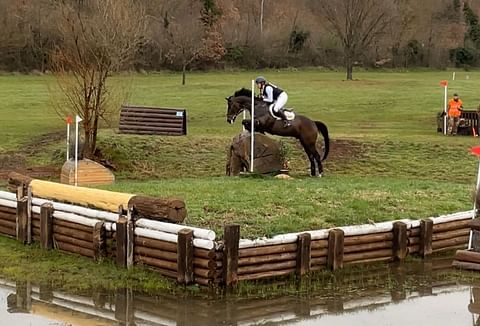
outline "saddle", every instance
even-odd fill
[[[290,121],[295,119],[295,113],[291,111],[294,109],[290,108],[283,108],[284,112],[287,119],[288,120]],[[280,116],[276,115],[273,109],[274,105],[275,104],[271,104],[269,107],[269,112],[271,116],[277,120],[281,120],[282,119]]]

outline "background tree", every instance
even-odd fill
[[[208,0],[130,0],[132,5],[145,7],[147,25],[141,37],[154,42],[143,42],[142,47],[135,51],[134,67],[139,70],[152,71],[166,69],[181,70],[214,68],[228,66],[259,69],[270,67],[296,67],[322,65],[334,68],[344,65],[349,57],[345,55],[354,52],[354,58],[347,61],[366,67],[375,65],[416,66],[443,68],[456,64],[474,66],[480,65],[475,43],[478,24],[474,18],[480,14],[480,0],[397,0],[375,1],[374,7],[366,0],[284,0],[280,1]],[[91,9],[99,0],[0,0],[0,70],[30,72],[49,72],[45,64],[54,45],[61,43],[62,36],[57,25],[63,19],[58,9],[63,2],[82,12],[84,20],[95,21],[97,13]],[[382,32],[379,28],[364,39],[359,38],[356,52],[351,50],[355,42],[346,42],[364,34],[373,18],[386,11],[388,15],[388,24]],[[358,25],[359,17],[354,8],[366,7],[363,18],[364,25]],[[339,24],[343,33],[337,33],[326,17]],[[324,8],[325,4],[335,10],[334,15],[328,14]],[[466,19],[464,9],[468,7],[470,11]],[[457,58],[454,49],[461,49]]]
[[[341,40],[343,48],[346,70],[346,76],[347,80],[352,80],[353,76],[353,65],[360,53],[366,49],[379,34],[383,31],[387,24],[392,6],[391,0],[339,0],[335,1],[327,0],[315,0],[313,3],[319,14],[327,24],[327,28]]]
[[[393,13],[387,23],[386,30],[385,29],[386,34],[385,43],[386,47],[390,49],[391,61],[392,67],[397,67],[402,65],[407,66],[407,55],[405,49],[405,44],[411,39],[413,32],[413,28],[416,18],[416,14],[411,5],[412,0],[398,0],[394,2],[395,11],[393,9]]]
[[[200,62],[205,66],[219,61],[225,53],[222,37],[218,30],[218,22],[221,15],[221,11],[214,0],[185,0],[181,1],[176,1],[165,5],[161,18],[157,18],[157,28],[164,30],[159,41],[161,47],[168,48],[166,55],[167,61],[175,68],[180,68],[182,72],[182,85],[186,84],[186,75],[187,69],[191,67],[193,63]]]
[[[77,1],[70,2],[65,0],[58,3],[59,18],[56,22],[58,28],[57,32],[61,41],[56,44],[50,59],[52,71],[57,78],[58,84],[65,98],[67,106],[58,109],[65,117],[65,110],[78,114],[83,120],[84,140],[83,155],[90,158],[95,154],[97,135],[100,120],[106,118],[106,114],[109,110],[118,109],[120,103],[112,103],[115,94],[112,90],[112,86],[107,83],[107,79],[113,73],[130,67],[134,53],[138,46],[143,40],[145,26],[143,9],[135,2],[127,0],[100,0],[82,1],[80,7]]]

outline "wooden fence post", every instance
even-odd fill
[[[133,208],[129,206],[126,219],[123,215],[123,208],[121,205],[119,208],[119,217],[116,223],[116,261],[118,266],[122,267],[131,268],[134,262],[134,218],[135,214]]]
[[[297,246],[297,257],[296,272],[298,276],[302,277],[310,272],[311,250],[311,233],[303,233],[298,235]]]
[[[16,192],[17,200],[19,200],[23,198],[27,195],[27,188],[25,184],[23,183],[21,183],[17,188],[17,194]]]
[[[395,222],[393,225],[393,245],[392,243],[393,251],[393,256],[394,260],[404,260],[408,252],[407,248],[408,248],[407,225],[402,222]]]
[[[127,267],[127,220],[124,216],[120,216],[116,223],[116,262],[119,267]]]
[[[106,256],[106,234],[105,223],[103,222],[98,222],[94,225],[93,232],[93,244],[94,258],[97,262]]]
[[[469,227],[470,227],[472,233],[472,237],[471,250],[475,252],[480,252],[480,219],[478,218],[474,218],[476,219],[472,219],[469,223]]]
[[[51,203],[46,203],[41,205],[40,218],[40,242],[41,248],[49,250],[53,248],[53,207]]]
[[[135,238],[134,232],[134,228],[136,216],[136,212],[133,206],[129,206],[127,213],[127,223],[126,228],[127,226],[126,237],[127,240],[126,245],[126,267],[129,268],[133,267],[134,263],[134,236]]]
[[[30,244],[32,243],[32,234],[33,230],[32,219],[32,191],[31,186],[28,186],[27,189],[27,200],[28,204],[27,209],[27,213],[28,217],[27,222],[27,243]]]
[[[236,225],[229,225],[225,226],[224,231],[224,248],[223,257],[224,261],[223,278],[224,284],[227,286],[231,286],[235,285],[238,281],[238,267],[239,251],[240,229],[240,225],[234,224]]]
[[[425,220],[421,220],[420,223],[420,229],[419,250],[419,254],[421,257],[425,257],[432,254],[432,244],[433,226],[433,222],[430,218]]]
[[[193,231],[189,229],[183,229],[178,232],[177,239],[177,279],[178,283],[183,284],[189,284],[193,282],[193,260],[194,256],[193,237]]]
[[[327,268],[334,271],[343,268],[344,244],[344,234],[343,230],[339,229],[333,229],[329,231],[328,244]]]
[[[16,217],[16,234],[17,240],[23,244],[28,243],[28,224],[29,226],[28,219],[28,199],[25,197],[20,198],[22,199],[17,200]]]
[[[24,183],[20,183],[22,184],[17,188],[17,211],[16,228],[16,232],[17,240],[23,243],[31,244],[32,240],[31,235],[32,230],[31,221],[31,188]],[[18,205],[25,205],[20,203],[21,200],[24,200],[28,203],[24,204],[27,206],[21,208],[22,210],[20,213]]]

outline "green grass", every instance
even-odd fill
[[[163,181],[121,182],[105,188],[118,191],[129,191],[135,193],[144,193],[156,196],[178,196],[184,198],[188,204],[188,215],[186,223],[209,228],[221,233],[223,225],[230,223],[240,223],[242,236],[248,237],[271,236],[276,234],[344,225],[348,225],[405,218],[429,217],[470,208],[470,195],[468,186],[451,182],[439,182],[394,178],[338,176],[330,176],[321,180],[306,178],[290,180],[235,178],[222,177],[214,178],[194,178],[168,179]]]
[[[92,290],[100,291],[102,289],[109,291],[127,287],[148,292],[163,291],[174,291],[178,290],[174,282],[168,281],[155,272],[139,266],[129,270],[118,268],[110,261],[101,262],[97,263],[88,258],[69,254],[65,254],[55,250],[46,252],[37,245],[25,246],[11,239],[0,237],[0,276],[16,281],[33,281],[37,284],[46,284],[55,289],[77,292],[82,292]]]
[[[278,180],[271,178],[225,178],[226,150],[232,139],[241,129],[239,122],[232,126],[225,122],[226,97],[241,87],[247,87],[258,72],[224,72],[192,73],[187,76],[187,86],[180,86],[181,76],[172,72],[133,76],[130,104],[187,108],[188,135],[184,137],[136,136],[117,134],[113,129],[101,129],[99,137],[99,146],[105,157],[116,165],[117,183],[107,189],[163,196],[179,196],[186,200],[188,215],[186,223],[215,229],[220,234],[225,223],[240,223],[243,237],[270,236],[274,234],[343,225],[404,218],[423,218],[471,208],[471,194],[476,178],[477,161],[469,152],[469,148],[478,144],[478,137],[446,137],[436,133],[436,114],[443,107],[443,90],[439,85],[439,80],[451,78],[450,71],[376,72],[355,72],[356,81],[343,81],[344,73],[310,69],[260,72],[289,92],[289,103],[296,111],[327,124],[332,138],[331,156],[325,161],[326,176],[320,179],[310,178],[308,162],[297,141],[280,137],[287,151],[293,180]],[[64,122],[54,112],[48,85],[52,85],[54,78],[47,76],[0,76],[0,90],[3,101],[0,113],[0,155],[15,152],[25,157],[29,166],[44,165],[62,166],[65,149],[63,143],[57,142],[39,147],[32,146],[43,133],[63,132]],[[480,86],[480,71],[466,72],[457,71],[457,80],[450,82],[450,94],[458,91],[467,109],[475,109],[480,101],[477,91]],[[132,76],[112,78],[112,83],[132,82]],[[118,112],[110,118],[113,126],[118,119]]]

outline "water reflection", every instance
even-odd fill
[[[480,325],[480,289],[470,285],[459,285],[444,274],[450,269],[451,259],[437,259],[430,261],[375,267],[367,273],[351,271],[336,275],[326,274],[325,279],[299,285],[299,289],[309,289],[298,294],[269,299],[238,298],[227,296],[220,299],[213,295],[181,297],[161,293],[154,297],[142,295],[125,289],[112,293],[96,293],[89,296],[81,296],[55,291],[47,287],[40,287],[28,282],[14,283],[0,280],[0,325],[7,325],[159,325],[300,325],[449,325]]]

